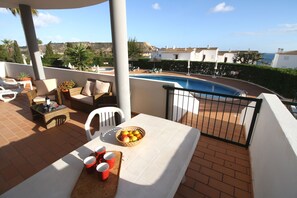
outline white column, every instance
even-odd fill
[[[130,91],[129,75],[128,58],[128,46],[127,41],[128,43],[127,33],[126,10],[126,0],[109,0],[110,6],[111,27],[112,35],[113,51],[115,71],[115,76],[117,95],[117,100],[119,107],[123,110],[126,119],[131,119]]]
[[[20,10],[20,14],[23,27],[26,39],[27,44],[31,59],[34,72],[35,76],[35,79],[39,80],[40,79],[45,79],[45,75],[44,70],[41,59],[37,41],[36,36],[33,20],[32,16],[31,7],[27,5],[20,4],[19,6]]]

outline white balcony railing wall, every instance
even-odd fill
[[[143,113],[160,117],[165,118],[166,113],[166,91],[163,87],[163,85],[169,85],[174,86],[174,83],[166,82],[158,82],[141,79],[134,79],[130,78],[130,92],[131,100],[131,112]],[[46,78],[55,78],[58,80],[58,84],[66,80],[73,80],[80,86],[84,86],[87,79],[91,78],[114,82],[113,83],[113,91],[116,96],[116,91],[115,80],[114,76],[102,73],[85,72],[72,70],[68,70],[56,68],[48,67],[44,67],[45,73]],[[20,72],[25,72],[34,77],[33,67],[31,66],[13,63],[0,62],[0,77],[9,77],[16,78]]]
[[[255,198],[260,198],[264,197],[275,198],[283,197],[290,198],[297,198],[297,126],[297,121],[275,94],[262,94],[258,97],[263,99],[259,115],[255,127],[250,147],[250,156],[252,171],[253,190]]]

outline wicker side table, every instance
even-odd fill
[[[30,107],[32,114],[33,120],[35,120],[39,118],[42,118],[44,124],[47,129],[64,124],[64,123],[70,119],[69,113],[69,109],[64,105],[60,105],[56,106],[49,111],[49,110],[45,108],[43,104],[35,104],[37,105],[33,105]]]

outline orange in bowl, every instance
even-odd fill
[[[133,126],[128,126],[130,127],[125,127],[117,131],[116,136],[117,141],[121,144],[121,145],[130,147],[139,144],[141,140],[142,140],[145,135],[145,131],[141,127]],[[129,138],[129,142],[128,140]]]

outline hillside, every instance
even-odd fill
[[[94,43],[88,42],[69,42],[65,43],[51,43],[54,53],[63,54],[66,48],[67,44],[67,43],[76,44],[82,43],[90,47],[96,52],[100,52],[100,51],[108,53],[111,53],[112,51],[112,43],[108,42],[98,42]],[[142,47],[143,48],[143,52],[146,53],[150,52],[156,49],[157,48],[153,46],[146,42],[138,42]],[[39,45],[39,49],[43,52],[41,53],[45,53],[46,45],[47,44],[42,44],[44,45]],[[27,46],[23,46],[21,47],[20,48],[22,53],[27,53]]]

